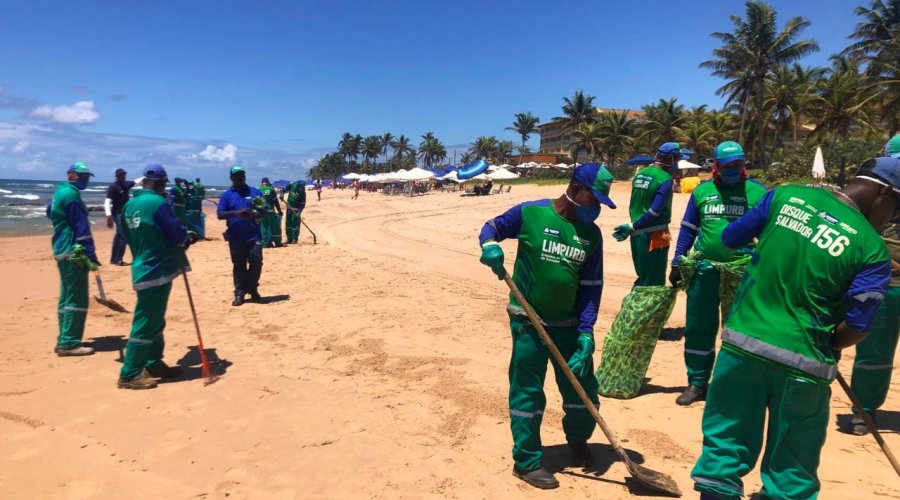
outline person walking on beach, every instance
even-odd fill
[[[262,245],[264,248],[275,247],[282,247],[281,220],[283,214],[281,208],[275,188],[271,184],[268,178],[264,177],[259,188],[266,203],[267,214],[260,221],[262,237]]]
[[[623,224],[616,227],[613,234],[615,239],[620,242],[631,237],[631,248],[633,264],[637,275],[635,286],[665,285],[667,260],[671,237],[668,227],[671,220],[671,213],[673,186],[673,174],[681,157],[680,143],[667,142],[658,147],[655,163],[646,167],[636,174],[633,180],[630,207],[631,224]]]
[[[715,365],[702,420],[703,438],[702,453],[691,473],[696,489],[708,498],[736,498],[744,495],[742,477],[753,469],[765,441],[765,451],[760,470],[763,485],[760,498],[816,498],[820,488],[817,470],[829,420],[830,383],[836,376],[840,351],[861,341],[870,329],[890,280],[890,255],[876,230],[900,214],[900,158],[879,158],[865,162],[850,183],[835,193],[818,187],[787,185],[770,190],[759,204],[723,231],[722,242],[731,249],[741,248],[758,238],[758,244],[737,291],[731,312],[722,332],[722,346]]]
[[[123,261],[126,245],[124,233],[121,218],[122,209],[129,199],[130,191],[134,185],[134,181],[126,181],[127,172],[123,168],[118,168],[115,172],[115,181],[109,185],[104,203],[104,209],[107,219],[107,228],[111,228],[115,227],[116,233],[113,239],[110,264],[115,265],[126,265]]]
[[[228,240],[233,268],[234,296],[233,306],[239,306],[244,303],[246,294],[250,295],[251,301],[256,302],[262,300],[258,290],[263,262],[263,256],[260,226],[257,220],[265,216],[266,210],[254,210],[254,199],[264,196],[260,190],[246,184],[246,173],[243,167],[237,165],[230,167],[230,179],[233,186],[224,193],[219,200],[217,214],[218,220],[227,220],[226,240]]]
[[[892,258],[892,277],[889,288],[877,313],[870,335],[857,345],[851,381],[851,388],[863,405],[862,411],[868,412],[874,422],[877,410],[884,403],[890,386],[894,357],[900,331],[900,218],[896,218],[883,228],[881,235],[887,246]],[[895,135],[885,146],[885,157],[900,158],[900,135]],[[855,415],[850,422],[850,433],[857,435],[866,435],[868,431],[863,419]]]
[[[299,243],[299,236],[301,220],[301,215],[306,203],[305,180],[297,180],[289,185],[284,196],[285,205],[287,213],[285,219],[285,227],[287,239],[287,244],[295,243]]]
[[[317,195],[317,201],[321,201],[322,186],[321,181],[320,179],[316,179],[314,185],[315,190]]]
[[[47,210],[47,214],[53,225],[52,249],[60,275],[60,292],[57,309],[59,331],[54,352],[60,357],[92,355],[95,349],[82,344],[89,302],[88,291],[88,274],[90,269],[95,269],[100,266],[97,256],[88,218],[87,208],[82,200],[80,191],[86,189],[93,174],[85,163],[77,162],[67,169],[67,181],[60,183]]]
[[[359,194],[360,186],[361,182],[357,179],[354,179],[352,185],[354,192],[352,199],[357,199]]]
[[[752,251],[749,246],[738,250],[729,249],[722,244],[721,235],[727,225],[736,220],[759,202],[767,192],[764,186],[752,180],[748,181],[743,148],[735,142],[727,141],[716,146],[712,173],[713,179],[703,182],[693,191],[683,218],[669,278],[675,288],[681,280],[679,264],[682,256],[686,257],[693,247],[696,254],[695,272],[687,289],[687,296],[684,355],[689,386],[675,399],[678,405],[686,406],[703,398],[712,372],[715,356],[715,343],[719,326],[719,310],[720,272],[712,263],[734,262]]]
[[[188,219],[186,211],[187,201],[184,187],[184,179],[176,177],[173,185],[169,192],[168,201],[172,207],[175,215],[186,230],[192,227],[192,225]]]
[[[117,384],[117,388],[141,390],[155,387],[159,379],[175,378],[183,374],[179,366],[169,366],[163,361],[165,317],[173,280],[190,269],[184,250],[199,237],[196,233],[186,231],[174,214],[172,207],[166,201],[167,172],[161,165],[149,165],[144,168],[142,187],[124,207],[125,234],[133,256],[132,271],[132,280],[137,296],[131,331],[126,346],[123,363]]]
[[[599,215],[602,204],[616,209],[608,195],[613,176],[604,168],[594,162],[575,167],[571,182],[560,198],[525,202],[490,220],[481,229],[479,240],[482,251],[481,262],[489,267],[501,280],[505,275],[504,254],[498,242],[508,238],[518,238],[518,250],[514,268],[513,279],[545,325],[554,342],[594,404],[599,406],[597,380],[594,375],[592,355],[595,347],[593,329],[597,317],[603,282],[602,236],[594,221]],[[509,370],[509,409],[513,442],[514,476],[533,486],[544,489],[556,488],[559,484],[552,473],[543,467],[540,428],[546,403],[543,387],[550,353],[529,321],[523,308],[511,294],[508,308],[513,347]],[[570,450],[577,465],[588,465],[592,459],[587,443],[595,427],[594,420],[561,370],[554,364],[555,377],[563,400],[563,426]]]

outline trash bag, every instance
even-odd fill
[[[706,265],[710,265],[720,272],[720,278],[719,295],[722,324],[726,322],[730,313],[737,287],[741,280],[745,269],[750,260],[750,254],[731,262],[718,262],[706,259],[700,252],[692,251],[687,255],[681,256],[679,262],[682,280],[679,284],[679,289],[687,291],[694,276],[699,261],[703,260]]]
[[[674,307],[677,290],[666,286],[637,286],[624,298],[621,308],[604,340],[601,363],[595,374],[599,383],[599,394],[606,397],[625,399],[634,398],[640,390],[659,336]]]

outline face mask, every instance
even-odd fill
[[[741,169],[730,169],[719,173],[718,178],[724,185],[733,186],[737,184],[742,180],[743,170]]]
[[[88,187],[89,183],[89,179],[87,178],[79,178],[73,183],[78,190],[84,190]]]
[[[576,206],[576,218],[579,222],[587,224],[593,223],[598,218],[602,208],[598,204],[586,205],[582,205],[574,201],[566,191],[565,196],[572,204]]]

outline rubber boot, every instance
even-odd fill
[[[142,390],[155,388],[158,384],[158,379],[151,377],[145,368],[140,374],[133,378],[128,380],[119,379],[117,385],[118,388],[123,389]]]
[[[697,401],[705,399],[706,390],[694,385],[689,385],[680,396],[676,397],[676,404],[683,406],[688,406]]]
[[[532,486],[542,489],[553,489],[559,487],[559,483],[553,474],[543,467],[527,472],[521,471],[518,467],[514,466],[513,471],[513,475]]]
[[[82,345],[70,348],[65,348],[57,347],[53,350],[59,357],[76,356],[82,356],[91,355],[95,353],[94,348]]]

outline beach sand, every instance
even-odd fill
[[[218,238],[191,248],[191,284],[206,345],[222,363],[225,374],[217,383],[205,387],[199,379],[196,337],[182,280],[175,282],[167,316],[166,361],[192,365],[187,378],[147,391],[118,390],[115,384],[131,318],[91,303],[86,336],[101,352],[87,358],[59,358],[54,355],[58,277],[47,237],[0,238],[1,302],[4,338],[0,375],[0,498],[566,498],[583,497],[612,499],[647,493],[634,484],[598,429],[591,441],[598,465],[589,470],[566,467],[568,455],[560,423],[561,401],[550,369],[546,386],[548,405],[543,425],[546,464],[559,473],[560,489],[539,492],[513,477],[507,405],[507,371],[510,349],[505,286],[478,262],[477,233],[485,220],[524,200],[559,196],[563,187],[514,186],[510,195],[464,197],[448,192],[413,198],[366,193],[351,201],[352,191],[325,190],[319,203],[312,192],[303,218],[319,236],[315,246],[304,228],[301,245],[266,251],[260,292],[279,301],[231,307],[231,266],[221,223],[208,211],[208,234]],[[689,473],[700,451],[702,403],[684,409],[673,402],[685,385],[681,340],[659,342],[642,396],[626,401],[601,398],[601,413],[637,461],[673,476],[689,499],[694,496]],[[829,428],[819,473],[823,483],[822,499],[900,497],[900,484],[872,437],[852,437],[836,431],[836,418],[849,418],[849,402],[835,383]],[[628,244],[613,241],[612,228],[627,220],[628,184],[617,183],[611,195],[621,208],[602,212],[599,222],[605,238],[605,285],[598,324],[596,363],[601,359],[602,340],[634,278]],[[128,267],[104,266],[101,270],[107,294],[131,310],[135,300]],[[900,453],[897,376],[880,420],[888,443]],[[112,230],[94,225],[101,261],[108,261]],[[683,293],[668,327],[684,326]],[[674,212],[680,220],[689,195],[676,194]],[[757,470],[746,477],[747,493],[760,490]],[[510,264],[515,256],[515,241],[502,243]],[[849,376],[852,352],[840,364]]]

